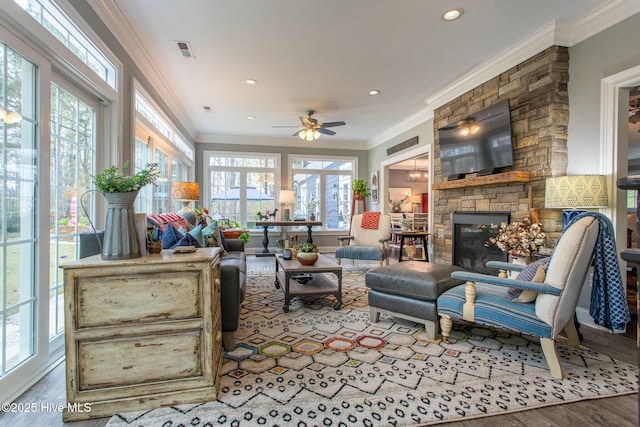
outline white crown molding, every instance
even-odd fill
[[[571,42],[570,47],[586,39],[640,12],[640,0],[610,0],[600,6],[594,9],[577,20],[573,23]]]
[[[529,58],[549,47],[555,45],[570,47],[610,27],[635,14],[640,12],[640,0],[610,0],[601,6],[584,15],[573,23],[561,21],[553,21],[510,48],[490,60],[485,62],[463,77],[425,100],[430,109],[434,110],[444,104]]]
[[[87,0],[90,5],[112,33],[128,54],[131,59],[136,61],[136,65],[142,72],[149,81],[153,83],[153,88],[147,88],[147,90],[154,89],[168,106],[189,134],[188,136],[194,141],[197,134],[197,129],[183,108],[181,103],[172,91],[166,80],[148,53],[139,41],[137,36],[121,11],[113,0]]]
[[[286,147],[296,149],[302,148],[323,149],[354,150],[369,150],[366,141],[360,141],[333,139],[322,137],[316,141],[310,142],[303,141],[299,138],[292,137],[285,139],[272,137],[233,135],[203,134],[199,134],[196,139],[197,144],[203,143],[204,144],[209,143],[238,145],[271,146]]]
[[[427,108],[422,109],[422,110],[390,128],[374,138],[368,141],[367,146],[370,149],[382,144],[403,133],[423,123],[428,120],[433,118],[433,109]]]

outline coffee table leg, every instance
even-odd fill
[[[335,273],[338,279],[338,291],[336,295],[337,299],[337,301],[334,305],[334,310],[338,310],[341,308],[342,304],[342,271],[340,271]]]
[[[289,310],[290,301],[289,286],[289,281],[290,283],[292,273],[286,272],[285,274],[284,295],[284,303],[283,310],[286,314]]]

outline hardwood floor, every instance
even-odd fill
[[[638,409],[638,394],[604,399],[597,399],[496,416],[451,423],[446,424],[450,427],[471,427],[520,426],[524,427],[551,426],[639,426]],[[105,426],[109,418],[104,418],[63,424],[60,412],[53,410],[46,411],[46,406],[65,405],[65,376],[64,363],[62,363],[16,400],[16,403],[35,404],[39,408],[45,406],[44,410],[27,413],[0,413],[0,426],[39,427],[47,426],[98,427]],[[628,337],[584,327],[580,329],[584,336],[583,345],[601,353],[612,356],[621,361],[637,365],[639,361],[636,341]],[[257,258],[251,255],[248,260],[252,267],[272,266],[273,258]],[[391,262],[397,262],[397,253]]]

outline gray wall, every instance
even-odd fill
[[[640,38],[640,13],[570,48],[570,73],[569,90],[570,112],[568,135],[568,174],[592,173],[600,170],[600,133],[601,83],[602,79],[636,66],[640,63],[640,50],[637,45]],[[585,286],[579,300],[578,315],[581,322],[585,317],[590,303],[591,281]]]

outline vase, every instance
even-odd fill
[[[510,259],[511,259],[511,263],[516,264],[523,265],[527,265],[530,263],[530,259],[527,257],[519,256],[515,256],[509,255]],[[518,276],[519,272],[520,271],[509,271],[509,278],[514,279]]]
[[[297,252],[296,257],[301,264],[307,266],[314,265],[318,258],[318,254],[315,252]]]
[[[141,257],[141,250],[136,227],[135,218],[134,202],[139,191],[135,191],[116,193],[102,193],[107,201],[107,210],[104,239],[102,247],[101,259],[105,260],[123,260]]]

